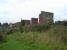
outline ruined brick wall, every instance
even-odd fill
[[[49,12],[41,11],[41,14],[39,16],[39,24],[52,24],[53,22],[53,13]]]
[[[26,20],[25,22],[28,26],[30,24],[30,20]]]
[[[30,20],[24,20],[25,24],[25,25],[29,25],[30,24]]]
[[[26,25],[30,25],[30,20],[21,20],[21,25],[25,26]]]
[[[38,18],[31,18],[31,24],[38,24]]]

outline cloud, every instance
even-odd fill
[[[61,20],[67,18],[66,15],[67,17],[66,13],[67,13],[66,7],[67,9],[67,0],[0,0],[0,17],[1,15],[0,20],[1,18],[0,22],[3,22],[1,21],[6,22],[16,22],[20,21],[21,18],[26,19],[30,19],[32,17],[38,17],[41,10],[46,11],[53,12],[55,14],[54,17],[55,22],[57,20]]]

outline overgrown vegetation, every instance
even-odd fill
[[[31,31],[34,32],[42,32],[47,30],[51,27],[48,25],[32,25],[31,27]]]
[[[0,30],[0,50],[67,50],[67,25],[66,24],[62,25],[64,24],[56,24],[56,23],[53,25],[31,25],[33,26],[29,25],[29,26],[22,24],[21,26],[13,28],[8,31],[6,31],[10,28],[8,27],[6,28],[5,26],[4,28],[8,29],[6,30],[4,29]]]

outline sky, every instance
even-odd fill
[[[63,20],[67,20],[67,0],[0,0],[0,22],[3,23],[8,22],[9,23],[13,23],[18,22],[22,19],[20,18],[25,19],[30,19],[33,18],[31,17],[38,18],[40,13],[41,13],[41,11],[53,12],[54,14],[54,19],[53,17],[54,21]]]

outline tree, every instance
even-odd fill
[[[66,25],[67,27],[67,21],[56,21],[55,24],[60,25]]]
[[[10,25],[8,23],[4,23],[3,25],[4,27],[8,27]]]
[[[21,20],[21,25],[24,26],[25,26],[25,21],[23,20]]]
[[[0,28],[2,26],[1,22],[0,24]]]

